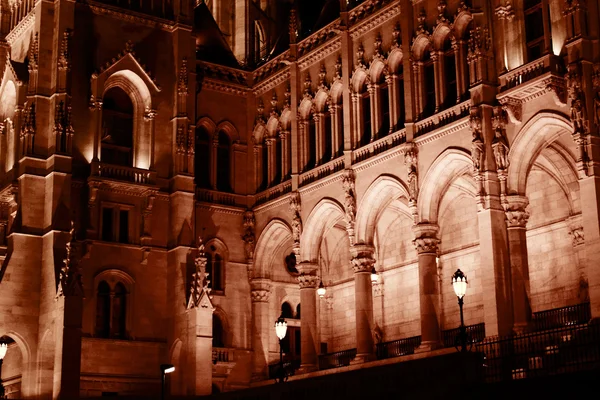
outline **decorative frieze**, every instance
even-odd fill
[[[505,0],[507,1],[503,5],[499,6],[495,9],[495,13],[498,20],[503,20],[512,21],[515,15],[515,13],[510,0]]]

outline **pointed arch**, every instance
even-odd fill
[[[454,34],[457,39],[459,38],[464,39],[467,33],[469,25],[473,19],[471,12],[467,9],[463,9],[456,15],[454,21],[452,25],[453,26]]]
[[[359,203],[357,211],[355,229],[356,243],[373,244],[376,230],[377,222],[381,214],[392,200],[402,197],[409,197],[408,191],[406,187],[397,177],[390,175],[381,175],[368,188]]]
[[[212,135],[216,132],[217,128],[217,126],[214,121],[210,118],[205,116],[205,117],[200,118],[196,123],[196,129],[200,128],[200,127],[204,128],[212,139]]]
[[[224,132],[229,136],[231,144],[240,141],[240,136],[238,131],[233,124],[229,121],[225,120],[226,121],[222,121],[217,125],[216,130],[216,132]]]
[[[369,72],[370,82],[375,83],[379,83],[381,80],[381,78],[386,67],[386,66],[385,62],[378,58],[375,58],[371,63],[369,67]]]
[[[548,111],[543,111],[533,116],[520,130],[512,144],[508,155],[510,163],[507,182],[509,193],[514,194],[524,194],[526,189],[527,177],[530,170],[533,164],[543,149],[551,144],[555,141],[562,135],[573,131],[572,125],[568,118],[562,114]]]
[[[472,168],[472,161],[468,153],[462,149],[450,148],[438,156],[429,169],[421,183],[418,201],[418,212],[421,222],[428,222],[433,223],[437,222],[440,202],[444,194],[453,181],[461,176],[470,172]]]
[[[329,96],[329,90],[326,88],[322,88],[315,94],[314,101],[315,107],[317,112],[324,112],[327,105],[327,100]]]
[[[403,55],[401,47],[397,47],[392,49],[388,55],[387,61],[390,72],[395,74],[399,73],[402,67]]]
[[[333,104],[341,104],[342,100],[342,96],[344,87],[342,82],[340,80],[333,82],[330,89],[330,94]]]
[[[447,22],[443,22],[438,24],[432,34],[430,39],[433,46],[435,50],[443,50],[444,42],[447,36],[453,37],[453,33],[452,28]]]
[[[267,135],[267,137],[272,138],[277,138],[277,136],[279,129],[279,123],[280,125],[279,119],[276,115],[272,115],[267,122],[266,126],[265,127]]]
[[[301,102],[298,108],[298,112],[300,117],[303,119],[308,119],[313,110],[313,99],[311,98],[304,98]]]
[[[289,131],[290,130],[291,118],[292,113],[288,106],[283,111],[282,109],[281,115],[279,119],[280,121],[281,129],[285,131]]]
[[[417,36],[414,39],[411,47],[411,51],[413,55],[415,60],[422,60],[425,53],[431,43],[431,38],[429,34],[425,33],[422,33]]]
[[[357,67],[351,77],[350,86],[355,93],[361,93],[364,85],[369,76],[367,70],[362,67]]]
[[[319,249],[326,229],[340,220],[345,218],[345,213],[343,208],[336,200],[328,198],[324,198],[313,208],[306,221],[305,227],[302,234],[300,242],[300,261],[318,262]]]
[[[270,278],[272,274],[270,268],[272,261],[277,249],[281,246],[291,242],[292,238],[292,232],[290,227],[282,219],[273,219],[264,227],[256,245],[254,265],[253,278]]]

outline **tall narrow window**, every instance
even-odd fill
[[[332,150],[332,131],[331,114],[328,112],[324,112],[323,115],[324,120],[323,124],[324,128],[324,153],[323,158],[320,162],[324,163],[331,160]]]
[[[129,243],[129,212],[126,210],[120,210],[119,215],[119,242],[122,243]]]
[[[361,139],[361,145],[365,145],[369,143],[371,139],[371,112],[370,105],[371,101],[369,92],[366,89],[362,94],[362,103],[363,125],[363,135]]]
[[[284,318],[293,318],[293,314],[292,307],[289,302],[284,302],[281,307],[281,316]]]
[[[540,57],[544,52],[544,19],[543,0],[525,0],[524,4],[525,24],[525,31],[528,62],[532,61]]]
[[[196,129],[196,146],[197,148],[195,154],[195,177],[197,185],[201,188],[211,188],[210,179],[210,164],[211,156],[210,151],[211,147],[208,132],[201,126]]]
[[[269,176],[269,166],[270,168],[269,161],[268,146],[264,143],[261,148],[262,152],[261,151],[262,159],[262,178],[261,189],[263,190],[269,187],[270,183],[268,178]]]
[[[230,144],[228,135],[222,131],[218,133],[217,162],[217,190],[227,192],[231,191],[230,178]]]
[[[381,116],[382,120],[380,125],[381,127],[377,136],[382,137],[388,134],[390,126],[389,122],[390,120],[389,94],[389,88],[387,84],[380,86]]]
[[[282,142],[279,138],[275,142],[274,149],[275,153],[274,158],[275,156],[275,183],[281,182],[282,178]]]
[[[456,58],[455,60],[456,55],[452,45],[450,37],[446,37],[444,44],[444,69],[447,93],[446,94],[445,103],[444,101],[446,107],[449,107],[457,103],[457,89]]]
[[[101,235],[103,241],[113,241],[114,232],[113,225],[113,208],[103,208],[102,211],[102,237]]]
[[[424,71],[425,95],[425,106],[423,112],[423,117],[431,116],[434,112],[436,107],[435,92],[435,73],[433,61],[432,61],[428,50],[424,57]]]
[[[109,337],[110,331],[110,288],[107,282],[101,281],[98,287],[97,293],[96,312],[95,335],[98,337]]]
[[[212,319],[212,346],[217,348],[221,348],[225,347],[224,336],[224,332],[223,325],[221,319],[217,315],[213,314]]]
[[[396,128],[401,130],[404,125],[405,119],[404,95],[404,91],[403,70],[402,65],[400,65],[398,75],[397,85],[398,91],[399,108],[400,112],[399,112],[397,124]]]
[[[313,168],[316,164],[316,130],[315,121],[311,113],[307,121],[307,128],[308,150],[309,154],[307,167],[306,170]]]
[[[111,337],[119,339],[124,339],[126,336],[126,290],[123,284],[119,282],[115,285],[114,294],[112,300],[111,325]]]
[[[103,99],[102,124],[101,155],[102,162],[117,165],[128,166],[132,166],[133,162],[133,153],[132,155],[134,118],[133,103],[127,94],[121,88],[115,87],[108,90]]]

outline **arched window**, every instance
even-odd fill
[[[389,93],[389,89],[388,84],[385,82],[381,84],[379,96],[380,102],[381,115],[380,128],[378,133],[378,137],[383,137],[389,133],[390,125],[390,112]]]
[[[207,262],[206,271],[209,275],[208,278],[210,282],[209,286],[213,291],[222,292],[224,289],[224,278],[223,280],[224,260],[223,255],[213,243],[212,245],[208,246],[208,250],[206,253]]]
[[[257,63],[261,61],[266,56],[268,51],[267,44],[264,32],[262,25],[257,19],[255,22],[255,44],[254,49],[256,61]]]
[[[109,337],[110,331],[110,288],[107,282],[103,281],[98,285],[97,295],[96,310],[96,327],[95,332],[96,336],[101,337]]]
[[[225,347],[225,339],[224,341],[225,334],[223,324],[220,318],[215,314],[213,314],[212,319],[212,348],[221,348]]]
[[[205,188],[207,189],[211,187],[210,180],[211,173],[210,168],[211,163],[209,134],[203,126],[199,126],[196,130],[196,141],[195,162],[195,177],[197,185],[201,188]]]
[[[121,282],[113,282],[113,287],[103,279],[98,285],[96,303],[96,312],[95,335],[102,338],[127,339],[127,300],[128,292],[125,285]]]
[[[231,191],[230,178],[230,143],[228,135],[221,130],[218,134],[217,155],[217,190],[227,192]]]
[[[284,302],[281,306],[281,316],[284,318],[294,318],[293,314],[292,307],[289,302]]]
[[[305,170],[308,170],[316,166],[316,130],[315,121],[312,113],[308,118],[306,127],[307,131],[308,157],[306,168]]]
[[[361,140],[361,145],[363,146],[367,144],[371,141],[371,133],[372,135],[371,122],[372,117],[371,114],[371,102],[370,95],[366,87],[366,83],[365,83],[361,92],[362,109],[363,119],[363,134]]]
[[[118,87],[113,87],[106,92],[103,99],[102,124],[101,157],[103,163],[126,166],[133,166],[133,139],[134,117],[133,104],[130,98],[124,90]]]
[[[296,319],[300,319],[301,317],[301,304],[299,303],[296,308],[296,313],[295,317]]]

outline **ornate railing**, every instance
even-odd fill
[[[25,18],[29,16],[30,12],[33,10],[36,0],[25,0],[21,1],[8,2],[8,6],[10,10],[9,23],[9,32],[19,25]]]
[[[484,353],[485,357],[484,367],[486,380],[492,382],[548,376],[600,368],[600,325],[585,324],[569,326],[558,329],[502,338],[489,338],[475,345],[475,350]]]
[[[350,365],[350,363],[356,356],[357,352],[356,348],[352,349],[346,350],[336,352],[319,355],[319,369],[321,370],[341,367]]]
[[[291,192],[291,179],[284,182],[261,192],[256,195],[255,206],[260,205],[277,198]]]
[[[96,3],[121,8],[147,15],[167,19],[172,19],[174,15],[173,10],[173,6],[168,2],[164,1],[156,2],[158,1],[136,0],[96,0],[88,2],[92,4]]]
[[[299,186],[304,186],[308,184],[324,178],[328,176],[344,169],[344,162],[342,156],[335,159],[313,169],[300,175],[299,182],[300,180]]]
[[[216,191],[208,189],[204,189],[198,188],[196,191],[196,200],[200,202],[205,202],[222,205],[236,207],[246,207],[246,196],[235,194],[223,192]]]
[[[437,113],[416,123],[415,130],[415,136],[421,136],[465,117],[469,115],[470,109],[470,100],[466,100],[443,111]]]
[[[138,184],[144,184],[151,185],[155,183],[156,177],[156,172],[148,170],[124,166],[108,164],[99,162],[92,162],[92,176],[117,180]]]
[[[395,147],[406,142],[406,133],[405,129],[402,129],[382,138],[379,139],[354,151],[352,155],[353,162],[356,163],[363,161]]]
[[[511,89],[534,79],[548,72],[552,72],[557,74],[562,75],[563,71],[562,63],[559,57],[557,57],[552,54],[548,54],[538,59],[526,64],[504,74],[499,77],[501,92]]]
[[[377,359],[383,359],[397,357],[412,354],[414,354],[414,350],[421,344],[421,336],[415,336],[413,337],[405,338],[387,342],[383,343],[378,343],[376,346],[376,353]]]
[[[580,304],[533,313],[533,321],[534,329],[537,331],[560,328],[562,327],[576,325],[584,324],[590,321],[591,317],[591,313],[590,302]]]
[[[486,336],[485,333],[485,326],[484,322],[479,324],[471,325],[466,326],[466,330],[470,343],[478,343],[484,340]],[[442,331],[442,339],[444,347],[454,347],[457,343],[457,339],[460,332],[460,328],[451,329]]]

